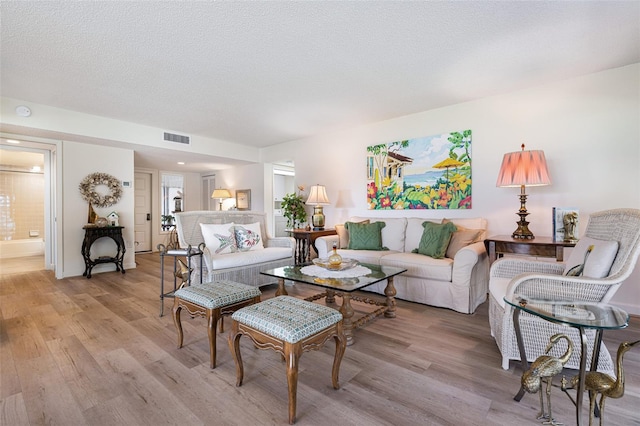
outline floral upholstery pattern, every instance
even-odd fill
[[[342,320],[342,314],[335,309],[292,297],[288,296],[279,296],[238,310],[232,315],[232,319],[249,326],[273,337],[291,343],[295,343],[320,331]]]

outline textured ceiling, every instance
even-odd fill
[[[640,62],[640,2],[543,2],[360,2],[237,2],[1,1],[1,96],[153,126],[177,132],[261,147],[370,122],[378,121],[584,74]]]

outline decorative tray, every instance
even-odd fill
[[[329,270],[336,271],[340,271],[352,268],[358,265],[358,261],[353,259],[343,258],[341,265],[330,265],[328,259],[329,258],[315,258],[312,260],[315,265],[323,268]]]

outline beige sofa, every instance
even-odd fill
[[[345,258],[351,258],[365,263],[406,268],[407,272],[393,279],[398,298],[405,300],[451,309],[463,313],[473,313],[478,306],[486,300],[488,290],[489,262],[483,241],[486,237],[487,220],[481,218],[471,219],[450,219],[454,224],[469,229],[481,230],[475,243],[465,246],[457,252],[453,258],[436,259],[420,254],[410,252],[418,247],[423,231],[422,223],[426,221],[441,223],[441,221],[421,218],[393,218],[351,217],[349,222],[361,222],[365,220],[372,222],[385,222],[385,227],[381,229],[382,245],[390,249],[381,251],[369,250],[350,250],[345,248],[344,241],[340,241],[340,235],[320,237],[315,242],[319,257],[327,257],[330,253],[334,243],[338,243],[338,253]],[[364,290],[384,294],[386,281],[368,287]]]
[[[176,214],[176,228],[180,247],[185,249],[189,246],[196,247],[205,242],[200,224],[227,224],[246,225],[259,223],[259,231],[261,243],[264,248],[255,249],[247,251],[218,254],[209,247],[204,247],[204,265],[203,278],[205,282],[226,279],[258,287],[273,282],[273,278],[259,274],[264,270],[293,264],[294,260],[295,239],[288,237],[271,237],[267,231],[266,224],[266,214],[252,211],[190,211]]]

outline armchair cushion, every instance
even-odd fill
[[[412,252],[429,256],[435,259],[439,259],[443,258],[450,242],[452,234],[457,230],[456,226],[452,223],[440,224],[436,224],[432,222],[426,221],[421,225],[424,227],[422,235],[418,248],[413,250]]]
[[[581,275],[592,278],[604,278],[608,275],[615,258],[618,251],[618,242],[613,240],[609,241],[599,240],[588,237],[582,237],[574,248],[567,261],[564,275]],[[574,274],[571,269],[576,270],[582,269],[582,273]],[[587,254],[591,245],[594,248]],[[582,266],[582,268],[575,268]]]
[[[385,250],[386,248],[382,246],[382,239],[381,230],[387,225],[383,222],[376,222],[368,224],[352,222],[348,222],[344,225],[349,232],[349,244],[347,248],[357,250]]]

